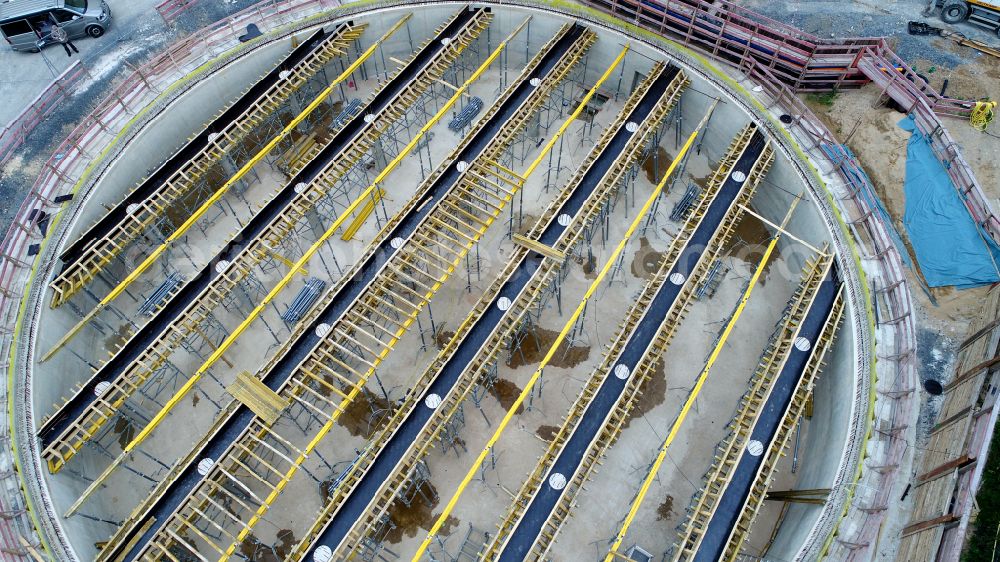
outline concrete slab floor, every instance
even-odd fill
[[[131,461],[143,475],[124,469],[117,471],[108,482],[109,494],[98,494],[81,513],[99,513],[102,519],[116,521],[125,517],[154,484],[166,471],[166,467],[188,451],[192,443],[209,428],[217,410],[210,402],[225,403],[228,399],[222,388],[241,370],[253,371],[271,355],[275,345],[263,346],[257,342],[273,341],[266,327],[258,320],[226,355],[232,367],[219,362],[211,371],[218,379],[205,378],[198,384],[189,397],[179,404],[162,425],[139,450],[143,452]],[[56,497],[76,498],[89,483],[84,474],[97,475],[134,431],[108,427],[107,453],[90,446],[80,453],[75,470],[52,477]],[[333,257],[345,268],[354,262],[377,231],[380,223],[371,218],[351,242],[343,242],[337,236],[306,265],[311,276],[328,277],[330,273],[323,268],[320,258],[331,264]],[[416,182],[403,179],[422,177],[420,157],[411,154],[388,179],[391,190],[385,201],[385,213],[392,216],[408,201]],[[157,400],[160,404],[203,361],[203,357],[179,349],[169,358],[180,372],[171,380],[164,382]],[[446,310],[464,304],[463,316],[474,302],[467,290],[465,277],[456,274],[442,290],[439,301]],[[398,365],[412,368],[414,355],[422,356],[426,363],[433,358],[433,345],[423,352],[420,332],[412,331],[397,346]],[[337,449],[320,452],[332,462],[353,458],[354,449],[363,445],[363,439],[352,437],[342,428],[337,428],[328,438]],[[460,135],[448,130],[446,119],[431,130],[435,140],[430,143],[431,161],[440,162],[460,140]],[[305,481],[302,488],[290,486],[287,498],[300,498],[293,502],[289,514],[301,512],[313,515],[319,507],[318,502],[302,502],[303,496],[317,497],[315,485]],[[263,319],[284,340],[289,330],[277,317],[295,295],[288,289],[276,300],[276,306],[266,310]],[[495,96],[501,80],[499,72],[490,72],[470,88],[470,94],[489,99]],[[251,303],[245,301],[242,307],[218,307],[214,316],[230,329],[243,319]],[[531,192],[542,188],[540,178],[526,188],[525,213],[537,212],[547,201]],[[489,247],[507,235],[507,216],[491,229],[482,245]],[[283,176],[264,170],[258,190],[270,192],[284,181]],[[130,401],[130,406],[148,418],[159,409],[159,405],[146,399]],[[397,380],[390,376],[384,383],[396,397],[405,392],[407,379]],[[284,268],[257,275],[265,287],[271,287],[284,273]],[[214,233],[188,242],[191,249],[200,248],[219,236]],[[317,460],[306,464],[304,474],[322,474],[323,466]],[[263,525],[258,538],[267,542],[278,531]],[[390,360],[382,373],[420,373],[396,367]],[[484,252],[483,268],[502,267],[490,259],[492,252]],[[123,298],[122,309],[129,310],[138,306],[140,300]],[[105,530],[92,529],[95,541],[113,531],[109,524]],[[184,423],[187,430],[181,435],[168,429]],[[272,513],[282,522],[286,516],[278,505]],[[449,92],[441,86],[435,106]],[[421,121],[411,115],[411,131]],[[426,327],[430,324],[426,311],[422,316]],[[104,347],[111,343],[112,336],[103,341]],[[299,245],[304,246],[313,240],[305,239]]]
[[[643,398],[643,424],[632,424],[606,458],[603,468],[588,486],[553,553],[557,559],[573,560],[597,554],[594,544],[613,535],[617,519],[623,515],[645,468],[699,370],[691,367],[702,364],[717,333],[741,293],[751,268],[744,260],[731,257],[733,269],[712,299],[694,303],[671,348],[662,384],[654,380],[648,393],[661,402],[650,405]],[[590,372],[603,358],[594,351],[608,342],[642,281],[630,270],[600,294],[599,313],[585,320],[585,334],[578,346],[587,352],[574,354],[573,364],[547,368],[541,395],[518,417],[496,446],[496,470],[486,469],[459,502],[447,526],[449,530],[468,525],[490,532],[546,446],[543,440],[555,430]],[[680,475],[691,473],[699,479],[711,458],[711,448],[688,454],[687,447],[693,442],[716,442],[724,436],[725,426],[771,332],[758,328],[762,325],[773,325],[795,286],[781,275],[768,276],[756,291],[727,353],[715,369],[735,384],[717,385],[699,401],[701,409],[677,443],[675,455],[684,461],[674,478],[649,498],[650,511],[655,512],[668,495],[685,496],[677,505],[689,498],[694,486]],[[500,402],[510,403],[535,368],[532,362],[514,369],[501,364],[499,390],[484,402],[481,416],[467,403],[462,439],[468,452],[455,459],[455,450],[443,447],[429,457],[433,488],[446,502],[464,474],[466,466],[492,432],[492,425],[504,415]],[[422,519],[391,535],[388,548],[400,554],[412,552],[430,524],[437,504],[427,507]],[[573,307],[589,282],[580,268],[574,267],[563,287],[564,309]],[[665,525],[650,516],[650,526],[636,525],[636,533],[653,535],[649,546],[663,550],[669,545],[669,537],[661,531]],[[619,205],[611,221],[611,244],[625,230],[627,205]],[[542,318],[541,329],[558,331],[563,324],[554,308],[548,308]],[[688,180],[708,173],[707,159],[695,158],[689,166]],[[653,186],[643,177],[636,183],[640,199]],[[667,244],[657,238],[646,241],[652,251],[662,251]],[[633,241],[628,250],[630,255],[643,250],[643,244]],[[457,546],[445,538],[446,550]],[[594,533],[596,529],[606,529],[605,536]],[[679,191],[670,195],[678,199]]]

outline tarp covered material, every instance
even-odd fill
[[[871,180],[861,167],[852,151],[844,144],[821,143],[821,148],[830,159],[837,163],[842,173],[847,177],[850,184],[848,189],[855,189],[858,194],[865,202],[869,209],[873,210],[880,217],[897,249],[902,261],[906,267],[912,268],[910,257],[901,237],[894,224],[893,220],[875,191]]]
[[[931,287],[952,286],[966,288],[1000,281],[997,266],[1000,262],[1000,248],[972,218],[941,162],[937,160],[927,139],[916,127],[912,117],[906,117],[897,125],[913,134],[908,141],[905,186],[905,208],[904,223],[923,276]]]

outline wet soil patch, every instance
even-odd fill
[[[117,353],[118,348],[124,345],[131,336],[131,325],[126,324],[119,327],[116,331],[106,338],[104,345],[106,350],[111,353]]]
[[[499,378],[490,388],[489,393],[498,400],[504,410],[509,410],[512,406],[522,391],[515,383],[507,379]],[[519,414],[523,412],[523,405],[518,408],[516,413]]]
[[[558,332],[537,327],[533,333],[527,333],[512,351],[511,358],[506,365],[512,368],[516,368],[527,365],[535,365],[539,363],[556,339]],[[567,341],[563,340],[549,364],[554,367],[567,368],[572,368],[587,360],[590,353],[590,347],[578,346],[567,347]]]
[[[435,345],[438,350],[442,350],[455,335],[454,331],[443,330],[443,324],[439,329],[435,335]]]
[[[268,545],[262,542],[254,535],[250,534],[244,539],[240,545],[240,552],[246,559],[252,562],[280,562],[287,559],[297,541],[292,531],[288,529],[283,529],[278,531],[277,536],[277,542],[273,545]]]
[[[340,424],[346,428],[351,435],[369,438],[378,430],[382,428],[388,420],[392,412],[391,408],[392,404],[381,396],[376,396],[368,392],[362,392],[347,406],[339,419]]]
[[[661,356],[657,361],[650,377],[642,386],[640,390],[641,394],[636,399],[636,403],[629,413],[624,423],[623,428],[628,428],[633,419],[643,416],[657,406],[664,403],[667,386],[663,360]]]
[[[582,258],[580,262],[586,279],[596,279],[596,259],[592,256],[584,260]]]
[[[421,493],[417,493],[408,506],[397,498],[389,508],[388,513],[395,526],[386,534],[385,541],[391,544],[397,544],[401,542],[404,536],[411,538],[416,536],[418,529],[429,530],[440,514],[434,514],[433,510],[438,504],[440,499],[433,485],[428,482],[423,482]],[[438,533],[446,537],[459,522],[457,518],[449,515]],[[427,500],[434,497],[432,501]]]
[[[111,432],[118,436],[118,444],[124,449],[132,440],[136,434],[136,430],[135,426],[123,417],[117,417]]]
[[[198,180],[206,185],[208,189],[190,189],[175,203],[167,209],[166,214],[169,224],[170,231],[163,234],[171,234],[190,218],[192,212],[200,206],[220,186],[229,178],[221,164],[215,164]]]
[[[631,272],[635,277],[647,279],[651,279],[658,270],[663,256],[663,252],[659,252],[653,249],[647,237],[640,237],[640,247],[633,256],[631,267]]]
[[[767,225],[760,218],[745,212],[736,227],[728,243],[724,253],[743,261],[752,267],[756,267],[764,253],[772,235]],[[776,247],[764,269],[760,283],[764,285],[771,266],[780,259],[780,250]]]
[[[551,442],[555,437],[559,430],[559,427],[551,425],[542,425],[536,430],[536,434],[541,438],[547,442]]]
[[[658,146],[655,157],[651,155],[642,163],[642,167],[645,172],[646,177],[649,182],[655,185],[659,183],[673,159],[673,157],[662,147]]]
[[[663,502],[657,508],[657,521],[668,520],[674,515],[673,504],[674,499],[671,495],[667,495]]]

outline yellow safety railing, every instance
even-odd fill
[[[138,265],[88,313],[75,325],[39,360],[46,361],[69,342],[72,338],[100,312],[122,294],[126,289],[158,260],[176,240],[180,239],[202,216],[226,194],[228,190],[248,173],[317,108],[321,105],[340,83],[344,81],[356,70],[390,37],[397,31],[412,17],[412,13],[407,13],[388,30],[339,75],[300,113],[219,188],[174,232]]]
[[[295,263],[286,274],[250,314],[218,347],[189,379],[183,384],[144,428],[124,447],[122,452],[109,466],[84,492],[64,516],[69,517],[79,509],[89,496],[93,494],[134,449],[142,443],[194,386],[208,370],[248,328],[251,324],[304,266],[327,240],[333,236],[354,212],[367,200],[376,189],[381,189],[382,182],[402,161],[426,134],[447,112],[499,56],[510,41],[531,21],[529,16],[501,43],[469,78],[425,125],[363,192],[347,207],[321,236]],[[314,447],[316,443],[310,443],[310,447]]]
[[[674,159],[664,175],[635,217],[622,238],[607,259],[605,264],[591,283],[577,307],[571,315],[521,392],[510,407],[481,452],[461,481],[458,488],[452,496],[414,555],[411,561],[418,562],[454,509],[461,495],[474,477],[494,446],[541,376],[544,370],[581,315],[587,304],[603,280],[614,265],[630,239],[665,188],[667,182],[704,127],[711,112],[710,110],[689,137],[680,151]],[[536,167],[540,160],[536,160],[530,169]],[[614,67],[606,71],[606,76]]]
[[[618,555],[618,551],[650,487],[657,476],[659,469],[666,457],[667,450],[675,438],[682,424],[696,400],[711,370],[744,310],[752,292],[765,269],[801,197],[797,196],[793,201],[781,225],[767,247],[758,264],[734,312],[727,323],[707,362],[697,379],[694,387],[673,424],[641,486],[631,505],[628,513],[605,558],[605,562],[611,562]]]

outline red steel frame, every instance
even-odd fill
[[[48,116],[55,107],[71,93],[76,84],[84,77],[90,75],[78,59],[47,86],[40,94],[0,131],[0,166],[6,163],[14,153],[26,140],[27,135],[42,121]]]

